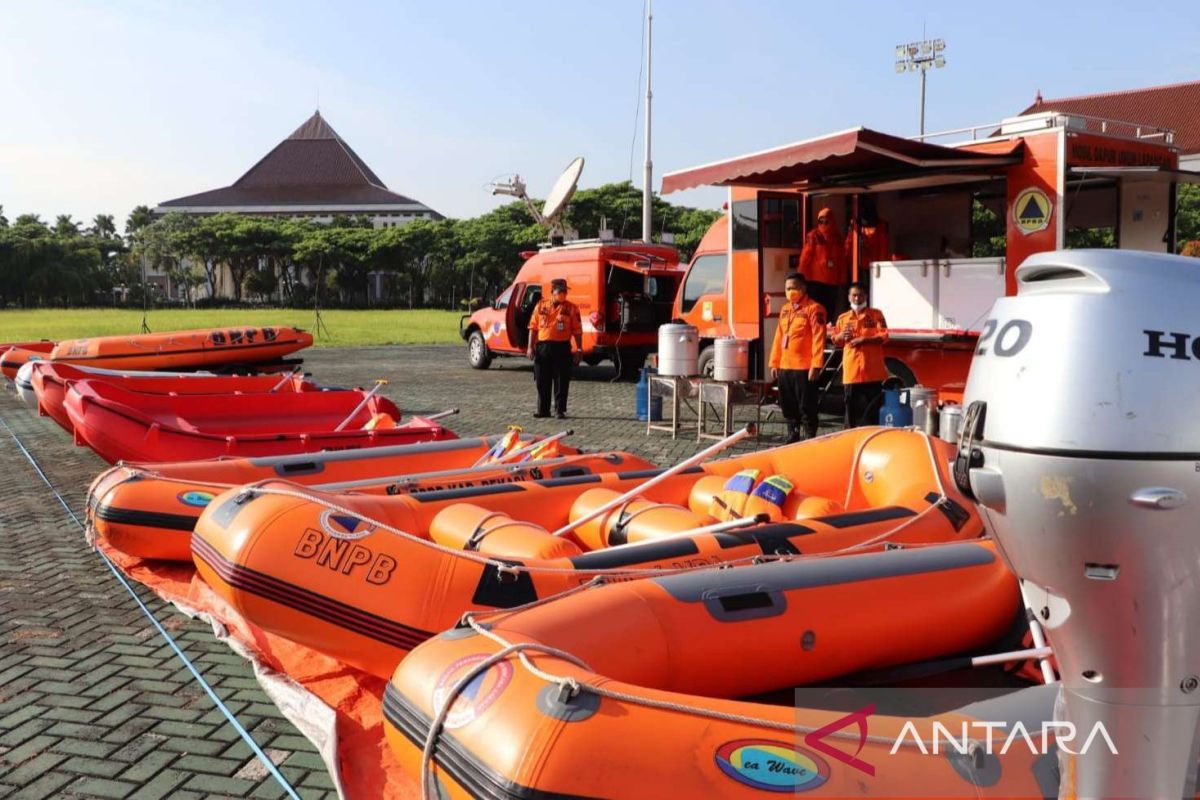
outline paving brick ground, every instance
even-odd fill
[[[84,797],[121,798],[276,797],[281,792],[94,553],[4,431],[0,427],[0,798]],[[390,381],[385,392],[407,413],[429,413],[457,406],[462,413],[447,422],[462,435],[498,432],[514,421],[539,434],[574,428],[573,444],[590,449],[625,449],[664,464],[680,460],[710,443],[697,444],[693,432],[674,440],[663,432],[649,436],[634,418],[634,385],[613,382],[609,366],[581,367],[572,386],[568,421],[531,419],[535,398],[531,366],[522,359],[497,360],[488,371],[469,369],[464,345],[310,351],[305,366],[327,384],[364,385],[379,377]],[[139,587],[139,594],[304,798],[331,795],[329,778],[310,744],[282,717],[258,687],[247,664],[213,637],[206,625],[185,618]],[[0,416],[27,445],[76,512],[83,508],[87,485],[104,464],[88,450],[73,446],[69,437],[47,418],[37,418],[9,390],[0,395]],[[761,442],[750,440],[740,450],[779,443],[780,426],[775,424]],[[753,409],[742,408],[740,419],[753,419]]]

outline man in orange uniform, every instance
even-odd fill
[[[816,228],[807,234],[800,258],[800,271],[808,285],[808,294],[828,311],[840,304],[844,285],[848,279],[844,240],[838,229],[830,208],[826,207],[818,211]]]
[[[534,310],[529,323],[530,332],[527,355],[534,363],[534,374],[538,396],[538,407],[534,417],[549,417],[552,386],[558,419],[565,419],[569,385],[573,364],[579,360],[583,349],[581,316],[578,307],[567,299],[567,280],[555,278],[551,283],[550,301],[543,297]],[[572,337],[576,344],[576,352],[573,358],[571,348]]]
[[[876,424],[883,383],[887,375],[882,345],[888,340],[887,324],[881,311],[868,307],[866,291],[862,283],[852,283],[847,294],[851,309],[837,318],[833,342],[843,345],[843,381],[845,393],[845,428],[851,428],[869,424]]]
[[[853,247],[856,236],[858,239],[858,276],[865,276],[870,264],[877,261],[885,261],[891,259],[888,222],[879,218],[873,203],[867,195],[861,199],[859,221],[851,225],[845,241],[845,252],[848,263],[852,263],[854,251]]]
[[[785,280],[785,290],[787,301],[781,309],[769,360],[771,375],[778,385],[781,410],[788,424],[788,443],[799,441],[801,422],[807,439],[815,437],[818,425],[816,380],[823,362],[827,316],[825,308],[807,295],[806,280],[798,273],[790,273]]]

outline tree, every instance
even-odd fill
[[[258,297],[261,302],[267,302],[278,288],[278,280],[274,269],[257,269],[249,272],[244,279],[244,285],[245,291]]]
[[[69,214],[62,214],[57,217],[54,230],[57,235],[67,236],[77,235],[81,232],[79,223],[75,222]]]
[[[93,235],[103,238],[117,238],[117,232],[113,215],[109,214],[98,214],[94,217],[92,226],[89,231]]]
[[[132,237],[134,244],[131,254],[137,264],[144,257],[149,267],[168,276],[168,280],[176,286],[183,288],[185,301],[194,305],[193,290],[204,281],[203,272],[195,263],[201,259],[194,251],[197,220],[194,216],[178,212],[171,212],[136,230]]]
[[[1189,255],[1200,255],[1200,252],[1194,252],[1184,253],[1184,249],[1190,243],[1200,241],[1200,185],[1192,184],[1181,184],[1178,188],[1177,198],[1176,239],[1180,252]],[[1192,250],[1200,249],[1199,245]]]
[[[139,230],[152,223],[154,219],[154,215],[152,209],[145,205],[139,205],[132,210],[126,220],[124,233],[127,238],[132,238]]]

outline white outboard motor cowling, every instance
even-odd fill
[[[1177,798],[1195,795],[1200,713],[1200,633],[1190,626],[1200,620],[1200,306],[1200,260],[1131,251],[1079,250],[1036,254],[1016,270],[1017,295],[997,301],[981,333],[965,393],[966,413],[955,468],[955,482],[981,503],[984,520],[1020,580],[1027,603],[1046,630],[1061,668],[1065,717],[1078,731],[1063,757],[1061,797]],[[1096,731],[1100,722],[1118,754]]]

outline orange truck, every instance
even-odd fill
[[[551,279],[564,278],[568,281],[568,299],[579,306],[583,325],[583,359],[592,366],[610,358],[623,378],[634,377],[648,354],[656,349],[658,326],[671,320],[677,291],[686,269],[673,246],[611,240],[576,241],[521,254],[526,258],[513,283],[497,297],[494,303],[460,319],[460,334],[468,345],[468,361],[472,367],[485,370],[496,356],[525,356],[529,333],[527,324],[539,299],[548,292]]]
[[[664,175],[663,194],[703,185],[728,186],[727,212],[710,229],[698,247],[679,292],[673,314],[700,329],[702,369],[712,362],[712,340],[730,335],[751,341],[752,374],[765,375],[766,355],[777,324],[785,274],[798,268],[804,238],[820,208],[831,207],[841,232],[869,206],[888,229],[888,252],[883,260],[860,259],[861,239],[852,235],[848,255],[852,276],[868,285],[872,304],[884,312],[892,332],[884,353],[890,373],[900,384],[938,387],[945,400],[959,395],[974,351],[997,332],[980,328],[996,298],[1015,292],[1014,270],[1031,253],[1072,247],[1099,246],[1165,252],[1174,252],[1176,189],[1180,182],[1200,183],[1200,174],[1180,171],[1172,132],[1154,126],[1054,113],[1009,118],[1000,123],[910,139],[858,128]]]

